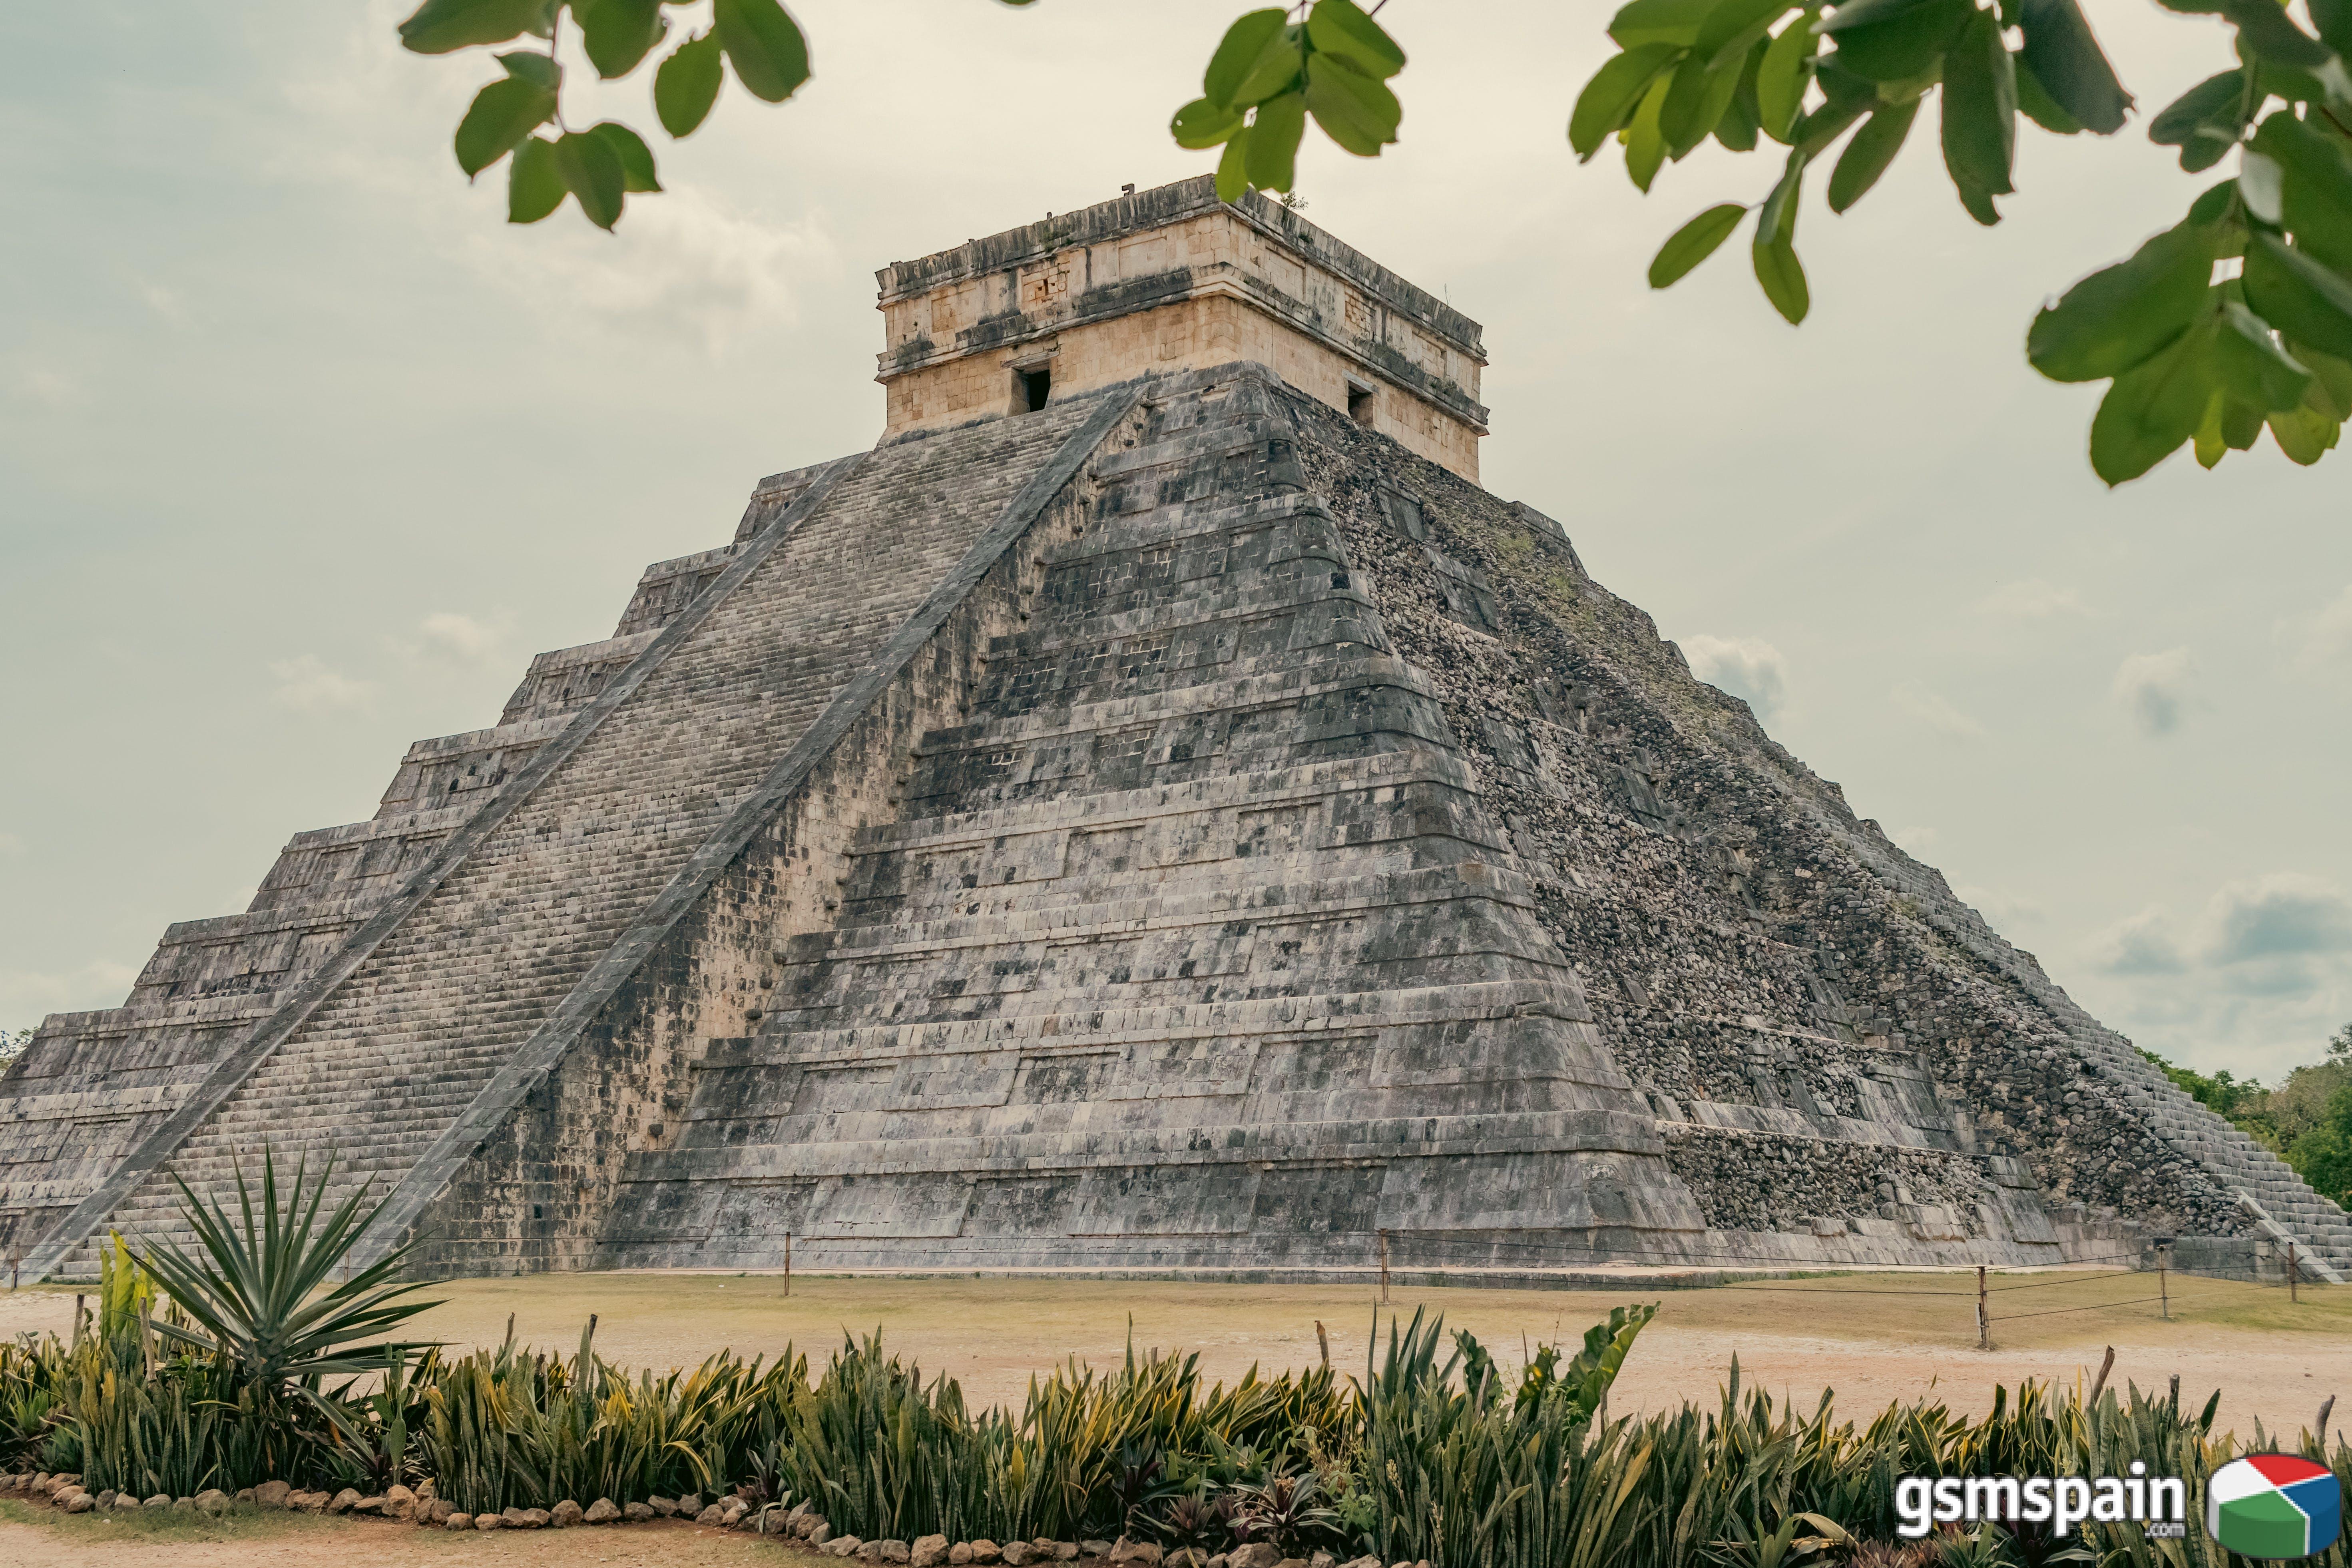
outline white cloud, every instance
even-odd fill
[[[2231,883],[2215,894],[2204,916],[2204,957],[2209,963],[2222,965],[2258,962],[2281,957],[2352,952],[2352,903],[2337,887],[2301,873],[2273,873],[2258,879]]]
[[[2352,584],[2347,586],[2299,628],[2294,663],[2300,671],[2315,672],[2339,665],[2352,665]]]
[[[1681,643],[1695,677],[1748,702],[1760,722],[1769,721],[1780,711],[1786,700],[1787,670],[1786,658],[1771,643],[1755,638],[1724,638],[1700,634],[1685,639]]]
[[[71,375],[44,365],[33,364],[20,367],[11,378],[16,397],[57,412],[66,412],[86,407],[93,401],[92,395],[84,384]]]
[[[2179,728],[2189,692],[2189,680],[2196,665],[2187,647],[2179,647],[2159,653],[2133,655],[2123,659],[2113,683],[2113,694],[2146,735],[2168,734]]]
[[[345,677],[313,654],[304,653],[291,659],[271,662],[268,668],[278,684],[272,695],[277,703],[299,712],[320,714],[363,707],[373,699],[373,684]]]
[[[1946,699],[1917,682],[1907,682],[1894,688],[1889,695],[1899,709],[1943,734],[1956,739],[1982,740],[1988,732],[1980,723],[1958,709]]]
[[[2169,920],[2161,907],[2151,906],[2100,932],[2091,942],[2092,963],[2105,973],[2120,975],[2169,975],[2186,973],[2189,963],[2171,932]]]
[[[2057,586],[2037,576],[2007,584],[1976,602],[1977,612],[2000,618],[2019,621],[2044,620],[2062,615],[2088,615],[2090,610],[2075,588]]]
[[[503,651],[505,630],[457,612],[436,612],[425,616],[418,627],[424,651],[462,665],[478,666],[496,661]]]
[[[2149,1048],[2202,1071],[2227,1066],[2237,1073],[2273,1079],[2293,1066],[2319,1059],[2326,1039],[2352,1013],[2352,899],[2337,885],[2306,874],[2280,872],[2228,883],[2215,892],[2185,935],[2178,931],[2161,908],[2152,906],[2101,932],[2084,952],[2103,995],[2086,998]]]
[[[610,236],[594,229],[567,210],[548,223],[517,229],[486,226],[471,212],[455,249],[463,261],[530,306],[574,325],[583,313],[659,337],[687,333],[716,358],[759,328],[791,325],[799,319],[798,284],[828,279],[837,271],[838,255],[819,217],[782,225],[731,209],[699,186],[631,201],[624,223]]]

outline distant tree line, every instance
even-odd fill
[[[2179,1087],[2278,1154],[2320,1194],[2352,1208],[2352,1023],[2348,1023],[2328,1041],[2325,1060],[2294,1068],[2277,1088],[2266,1088],[2256,1079],[2237,1079],[2227,1068],[2207,1076],[2143,1051]]]

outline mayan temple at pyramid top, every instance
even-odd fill
[[[1276,205],[1217,204],[1205,179],[1129,195],[883,271],[888,429],[868,451],[783,454],[703,551],[648,566],[607,639],[540,654],[493,722],[411,745],[371,819],[295,833],[247,910],[171,925],[121,1007],[52,1016],[0,1079],[0,1253],[32,1279],[89,1276],[98,1237],[181,1235],[174,1176],[205,1188],[261,1152],[323,1158],[386,1201],[362,1256],[413,1237],[432,1273],[625,1267],[1072,1268],[1324,1279],[1390,1267],[1458,1280],[1570,1283],[1600,1268],[2012,1264],[2143,1256],[2164,1235],[2179,1266],[2245,1275],[2273,1268],[2289,1243],[2321,1279],[2352,1266],[2352,1224],[2273,1156],[2177,1089],[1758,725],[1584,567],[1570,495],[1544,510],[1479,488],[1479,327]]]
[[[1121,197],[881,269],[877,274],[887,346],[879,357],[890,437],[1041,407],[1048,402],[1144,376],[1250,360],[1268,367],[1290,385],[1473,482],[1488,410],[1477,399],[1485,356],[1479,324],[1286,208],[1255,196],[1224,205],[1206,176]]]

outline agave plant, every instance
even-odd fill
[[[395,1279],[414,1243],[394,1247],[364,1270],[329,1284],[382,1205],[366,1207],[362,1186],[320,1220],[335,1165],[331,1154],[315,1182],[307,1175],[307,1158],[299,1163],[283,1203],[273,1153],[264,1147],[257,1212],[239,1161],[233,1165],[237,1209],[234,1216],[216,1196],[201,1200],[176,1175],[184,1217],[201,1247],[194,1258],[166,1240],[134,1250],[133,1257],[179,1308],[188,1321],[153,1323],[154,1333],[199,1355],[218,1355],[235,1366],[239,1382],[268,1400],[292,1393],[334,1420],[346,1414],[341,1403],[323,1400],[317,1390],[321,1377],[375,1373],[422,1344],[374,1337],[439,1303],[405,1299],[423,1287]]]

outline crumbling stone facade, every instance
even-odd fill
[[[1478,489],[1466,418],[1442,442],[1403,440],[1347,385],[1294,382],[1340,352],[1290,306],[1351,279],[1412,299],[1328,235],[1251,199],[1247,232],[1328,259],[1325,283],[1201,295],[1284,352],[1192,368],[1118,360],[1117,330],[1171,303],[1118,276],[996,319],[1001,335],[1086,330],[1098,364],[1031,409],[898,430],[874,451],[761,480],[730,544],[649,569],[610,639],[536,658],[495,727],[412,746],[373,822],[296,836],[247,913],[173,926],[122,1009],[52,1017],[0,1084],[0,1242],[37,1277],[86,1273],[97,1236],[173,1231],[172,1173],[203,1184],[260,1147],[339,1154],[391,1203],[369,1246],[419,1235],[433,1272],[684,1265],[816,1266],[1323,1269],[1391,1261],[1496,1279],[1626,1260],[1696,1265],[2057,1261],[2183,1234],[2220,1258],[2294,1237],[2321,1268],[2352,1265],[2344,1215],[2171,1087],[1722,694],[1697,682],[1645,616],[1593,584],[1559,523]],[[1071,216],[1056,276],[1157,233],[1238,233],[1181,185]],[[974,286],[973,258],[997,258],[1016,291],[1045,244],[1034,226],[885,273],[886,307]],[[987,359],[979,339],[908,350],[885,354],[908,376]],[[1475,366],[1448,392],[1398,372],[1381,388],[1415,409],[1475,394]]]

